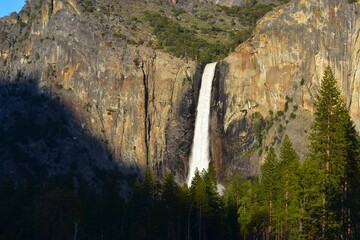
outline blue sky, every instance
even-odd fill
[[[25,4],[25,0],[0,0],[0,17],[2,17],[11,13],[15,11],[15,12],[19,12],[24,5]]]

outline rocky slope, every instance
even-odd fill
[[[237,33],[246,30],[242,21],[251,22],[268,9],[266,5],[255,5],[244,13],[245,8],[232,9],[198,1],[117,1],[63,0],[31,0],[19,14],[0,19],[0,60],[1,92],[0,133],[1,141],[10,143],[1,148],[2,162],[0,177],[16,179],[40,171],[44,176],[78,172],[90,181],[96,182],[96,176],[117,166],[123,173],[134,172],[149,166],[160,175],[169,170],[176,174],[180,182],[186,174],[193,131],[194,114],[202,67],[195,61],[199,56],[212,59],[213,49],[221,56],[229,49]],[[269,13],[259,21],[252,37],[241,45],[218,65],[213,91],[211,124],[212,158],[222,177],[238,171],[250,176],[258,171],[260,161],[269,145],[278,147],[284,134],[288,134],[301,156],[305,153],[306,133],[311,122],[314,98],[326,65],[333,67],[351,114],[359,129],[360,121],[360,84],[358,78],[358,54],[359,4],[350,4],[344,0],[295,0]],[[180,46],[181,41],[190,39],[194,46]],[[178,30],[173,31],[162,24],[162,19]],[[205,48],[197,49],[198,43],[205,43]],[[160,15],[156,15],[153,9],[159,9]],[[30,167],[29,162],[38,167]],[[251,14],[244,18],[243,13]]]
[[[255,2],[265,3],[269,3],[290,2],[286,0],[259,0],[261,1],[255,0],[211,0],[213,3],[225,6],[240,6],[248,4],[257,3]]]
[[[221,95],[220,100],[220,120],[223,136],[222,161],[224,171],[233,171],[237,168],[250,173],[258,170],[259,157],[266,146],[273,146],[278,147],[284,134],[288,134],[302,157],[306,151],[306,134],[311,122],[315,96],[321,80],[325,66],[330,65],[334,71],[345,101],[356,124],[358,131],[360,127],[360,106],[359,51],[360,7],[358,3],[351,4],[344,0],[296,0],[269,13],[259,21],[251,39],[242,44],[222,62],[223,75],[220,80]],[[263,137],[257,139],[256,132]],[[244,146],[241,151],[238,146]],[[263,117],[264,121],[258,121]],[[237,142],[242,143],[233,146]]]
[[[210,2],[156,0],[137,1],[49,0],[30,0],[20,13],[0,19],[0,76],[2,89],[0,122],[2,128],[1,141],[10,143],[0,150],[3,158],[0,176],[4,178],[20,179],[25,176],[54,176],[71,172],[84,176],[88,181],[96,182],[97,172],[105,172],[116,167],[125,173],[141,170],[148,166],[160,175],[167,171],[175,172],[180,182],[186,174],[189,154],[192,140],[195,105],[200,84],[201,68],[194,60],[220,59],[241,41],[245,40],[253,26],[253,22],[276,5],[263,4],[237,8],[221,7]],[[18,162],[18,158],[24,158],[23,163]],[[18,97],[13,97],[16,92],[21,93]]]
[[[14,88],[19,89],[30,87],[35,90],[26,95],[30,97],[46,96],[45,109],[53,108],[60,105],[68,114],[64,118],[64,126],[69,132],[70,146],[74,139],[83,144],[72,146],[73,150],[87,153],[85,158],[92,158],[100,169],[112,168],[112,160],[123,169],[143,169],[147,164],[159,172],[165,158],[174,162],[169,168],[181,172],[185,171],[186,158],[191,140],[193,112],[188,112],[193,109],[192,80],[196,70],[196,64],[191,61],[186,61],[141,45],[134,45],[107,33],[97,19],[92,19],[90,15],[83,11],[84,6],[75,1],[67,0],[38,1],[32,0],[22,11],[20,16],[14,15],[1,19],[2,36],[0,62],[1,62],[0,75],[5,89]],[[57,145],[52,148],[45,142],[42,149],[34,149],[33,158],[40,165],[46,164],[50,175],[65,172],[69,167],[66,155],[70,150],[63,150],[61,156],[57,156],[57,161],[50,160],[57,154],[50,150],[63,147]],[[15,129],[24,128],[23,124],[12,117],[15,111],[28,116],[29,106],[16,107],[15,103],[9,103],[1,115],[2,124],[9,121],[14,123],[12,128],[4,126],[3,142],[7,142],[7,137]],[[20,150],[24,156],[29,155],[29,146],[39,144],[32,132]],[[11,154],[1,163],[11,162],[11,167],[6,168],[6,172],[20,173],[20,166]],[[47,120],[39,121],[32,128],[42,128]],[[91,137],[93,141],[87,144],[83,136]],[[13,146],[20,146],[20,141],[14,140]],[[79,166],[86,165],[81,158]],[[76,128],[72,126],[71,122],[77,122]],[[103,153],[95,149],[101,148]],[[36,113],[46,110],[39,109]]]

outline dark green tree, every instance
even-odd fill
[[[55,190],[45,193],[37,203],[35,216],[36,232],[37,239],[71,239],[74,235],[76,224],[80,219],[80,208],[81,204],[79,199],[73,192],[69,190],[59,189],[55,189]]]
[[[180,189],[176,182],[175,183],[174,175],[169,173],[165,175],[165,177],[163,185],[162,198],[163,202],[164,202],[167,213],[167,239],[176,239],[176,227],[175,227],[178,217],[179,213],[177,212],[180,206],[179,205],[179,200]]]
[[[192,212],[195,217],[192,221],[191,225],[194,226],[192,235],[199,239],[222,239],[222,234],[223,206],[223,202],[219,195],[217,191],[216,174],[214,169],[210,166],[208,171],[203,170],[201,174],[196,170],[195,175],[192,181],[190,189],[191,204]]]
[[[204,239],[222,239],[225,233],[221,230],[225,227],[223,227],[223,218],[224,214],[223,209],[223,202],[217,190],[217,185],[216,172],[212,165],[210,165],[207,172],[204,173],[203,178],[205,189],[207,204],[204,212],[206,217],[203,223],[204,230],[205,232]]]
[[[346,130],[346,136],[347,146],[345,168],[345,177],[344,181],[343,186],[344,195],[342,219],[343,225],[342,231],[345,239],[358,239],[360,236],[360,203],[358,199],[360,199],[360,155],[360,139],[358,134],[355,129],[354,123],[351,119],[348,111],[345,115],[345,120],[344,122]]]
[[[162,226],[165,226],[160,222],[165,220],[166,212],[162,205],[161,200],[161,187],[158,181],[149,168],[147,168],[145,172],[143,180],[137,180],[133,188],[129,203],[129,214],[127,214],[129,218],[128,221],[130,223],[130,227],[128,236],[132,239],[155,239],[157,236],[157,239],[163,239],[166,232]]]
[[[270,147],[268,154],[263,165],[261,169],[262,172],[261,177],[261,189],[259,194],[261,195],[261,199],[264,205],[263,206],[267,209],[268,215],[268,220],[269,224],[266,235],[267,235],[267,239],[271,235],[273,230],[274,206],[278,192],[278,185],[277,187],[278,179],[278,174],[277,170],[278,164],[278,159],[273,148]]]
[[[261,181],[257,177],[251,181],[250,180],[244,181],[242,185],[243,187],[242,193],[239,200],[239,208],[238,212],[239,216],[240,232],[242,239],[260,239],[261,237],[265,239],[270,239],[272,223],[271,224],[270,220],[273,215],[273,208],[272,206],[273,202],[273,198],[269,204],[269,191],[264,191],[264,187]]]
[[[323,173],[319,166],[318,162],[312,161],[307,159],[300,165],[299,174],[299,183],[300,187],[299,192],[299,201],[301,214],[300,215],[301,220],[299,230],[299,239],[313,239],[311,238],[320,239],[322,236],[322,224],[324,220],[323,194],[322,189],[323,189],[322,185],[323,181],[322,176]]]
[[[226,180],[225,187],[226,190],[223,195],[226,219],[229,234],[228,235],[228,239],[240,239],[239,232],[240,227],[239,223],[240,217],[239,219],[238,213],[240,206],[241,202],[240,201],[246,194],[249,188],[251,188],[251,183],[245,178],[240,175],[240,172],[231,177]],[[247,207],[245,210],[245,214],[246,214]]]
[[[353,169],[349,169],[352,165],[356,172],[358,168],[356,148],[356,132],[353,123],[350,118],[349,113],[341,97],[340,92],[337,86],[336,80],[330,67],[326,67],[318,94],[315,100],[315,106],[314,121],[311,128],[310,139],[310,146],[309,159],[317,164],[320,170],[317,178],[321,179],[319,188],[321,188],[323,204],[321,223],[322,227],[322,237],[331,239],[338,238],[347,238],[348,231],[352,232],[348,214],[349,212],[353,212],[352,207],[348,205],[349,201],[348,197],[353,189],[349,188],[349,184],[355,181]]]
[[[241,238],[246,239],[247,236],[252,234],[251,224],[253,215],[256,210],[256,203],[254,203],[255,196],[254,191],[254,184],[250,180],[243,178],[238,174],[233,177],[230,181],[229,185],[227,187],[225,194],[225,203],[227,208],[231,209],[232,205],[236,204],[238,211],[237,210],[238,216],[238,222],[240,229],[240,234]]]
[[[295,239],[299,236],[300,216],[299,191],[300,190],[299,181],[299,177],[298,172],[300,163],[299,158],[287,134],[285,136],[280,150],[279,163],[277,168],[278,190],[278,197],[276,203],[276,213],[277,222],[280,229],[281,238],[290,239]]]
[[[203,177],[204,173],[203,171],[202,176],[197,169],[196,169],[194,177],[191,184],[190,191],[191,196],[192,200],[192,204],[195,208],[197,213],[196,222],[196,229],[195,233],[198,239],[202,239],[204,234],[203,225],[204,217],[205,213],[209,207],[208,205],[208,201],[206,191],[206,186]]]

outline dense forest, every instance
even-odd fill
[[[224,193],[220,195],[217,190],[216,173],[212,167],[206,172],[197,172],[190,186],[180,186],[176,183],[173,175],[169,174],[163,179],[158,179],[148,168],[145,172],[143,178],[135,181],[129,194],[121,193],[116,172],[106,173],[102,191],[95,191],[86,185],[85,181],[74,185],[71,175],[65,176],[60,183],[53,178],[42,184],[34,184],[30,181],[20,186],[6,180],[0,185],[0,239],[186,239],[360,239],[360,218],[359,157],[360,143],[359,138],[336,83],[330,66],[325,71],[320,88],[316,97],[314,119],[309,136],[310,143],[306,159],[300,159],[294,149],[288,135],[283,138],[281,148],[277,154],[270,146],[262,167],[261,175],[248,178],[236,175],[226,180]]]

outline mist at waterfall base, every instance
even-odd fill
[[[214,78],[217,62],[206,65],[202,76],[198,102],[196,114],[195,125],[194,137],[191,151],[189,167],[189,173],[187,179],[187,183],[189,187],[197,169],[201,172],[208,169],[209,164],[210,160],[209,149],[209,127],[210,109],[211,95],[212,83]]]

